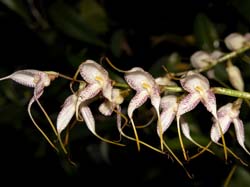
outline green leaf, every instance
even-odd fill
[[[29,11],[22,0],[0,0],[1,4],[2,3],[17,14],[22,17],[25,21],[30,22],[31,22],[31,19]]]
[[[49,14],[56,27],[61,31],[67,35],[75,39],[94,45],[101,47],[105,47],[106,45],[103,41],[99,39],[99,38],[88,25],[77,11],[71,7],[61,1],[57,1],[49,7]]]
[[[93,31],[98,34],[103,34],[107,32],[108,30],[108,18],[106,13],[103,7],[98,3],[94,0],[85,0],[80,2],[79,4],[80,14],[86,25]]]
[[[218,34],[213,23],[211,21],[205,14],[199,13],[201,14],[198,14],[194,22],[194,32],[198,47],[203,50],[212,52],[215,49],[219,47],[219,41]]]

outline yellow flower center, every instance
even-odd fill
[[[195,89],[196,91],[200,93],[200,95],[203,95],[204,91],[200,86],[196,86]]]
[[[147,83],[143,82],[142,85],[143,88],[146,89],[149,94],[151,93],[151,86]]]
[[[104,85],[103,84],[104,81],[102,77],[98,76],[96,76],[95,79],[100,85]]]

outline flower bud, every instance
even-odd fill
[[[247,39],[241,34],[239,33],[232,33],[226,37],[224,41],[227,48],[232,51],[237,50],[243,47],[245,42],[246,42]]]
[[[191,63],[193,67],[197,69],[202,68],[203,68],[209,65],[213,60],[209,54],[207,52],[203,51],[198,51],[194,53],[190,58]]]
[[[234,66],[230,61],[227,65],[226,70],[228,74],[230,83],[231,83],[234,88],[240,91],[244,91],[244,83],[241,73],[240,69],[236,66]]]

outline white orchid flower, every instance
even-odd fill
[[[26,69],[24,70],[19,70],[9,75],[2,78],[0,78],[0,81],[8,79],[10,79],[22,85],[29,87],[34,88],[34,91],[33,96],[30,100],[28,106],[28,113],[33,123],[40,132],[48,142],[51,146],[57,150],[55,146],[40,128],[35,121],[31,113],[31,108],[32,104],[36,101],[46,116],[46,117],[49,121],[55,133],[57,132],[54,128],[53,124],[51,124],[51,121],[40,103],[38,99],[41,97],[44,91],[44,88],[49,86],[52,80],[53,80],[59,76],[58,72],[48,71],[49,72],[30,69]]]
[[[138,150],[140,150],[139,139],[138,137],[133,119],[133,114],[134,110],[138,108],[145,103],[148,98],[150,98],[151,102],[151,103],[155,109],[158,117],[158,123],[157,125],[159,129],[160,133],[159,132],[161,144],[161,149],[163,149],[163,144],[162,129],[160,119],[159,109],[161,97],[160,96],[160,92],[159,88],[151,74],[138,67],[135,67],[125,73],[125,79],[129,86],[136,91],[136,95],[132,98],[128,106],[128,110],[127,111],[134,130],[136,141],[137,139],[137,144]]]
[[[16,82],[22,85],[29,87],[34,88],[34,93],[32,98],[29,103],[29,106],[31,106],[33,102],[41,97],[42,93],[43,95],[44,88],[49,86],[52,79],[53,81],[58,75],[58,73],[54,72],[48,72],[30,69],[25,69],[27,70],[20,70],[13,73],[5,77],[1,78],[0,77],[0,81],[7,79],[11,79]]]
[[[180,80],[181,85],[189,94],[183,98],[180,102],[177,113],[177,116],[180,116],[192,110],[201,102],[212,115],[217,119],[217,115],[216,110],[217,112],[216,99],[214,93],[211,91],[208,79],[204,76],[198,73],[195,73],[189,72],[187,76],[184,78]]]
[[[79,111],[82,118],[85,122],[89,130],[96,136],[102,140],[106,142],[122,145],[123,144],[116,143],[101,137],[96,133],[95,126],[95,121],[92,113],[88,105],[91,99],[101,92],[104,97],[109,101],[112,101],[112,89],[111,80],[108,75],[108,72],[101,66],[93,60],[87,60],[79,66],[80,73],[83,78],[86,82],[86,84],[84,88],[79,89],[78,93],[75,96],[74,94],[70,96],[66,99],[61,111],[58,116],[57,121],[57,130],[60,134],[66,127],[75,113],[78,120],[79,118]]]
[[[162,96],[160,108],[162,109],[161,114],[162,129],[163,133],[169,128],[173,121],[176,116],[178,108],[178,100],[177,96],[173,95],[168,95],[163,97]],[[186,138],[196,145],[201,148],[204,148],[204,146],[203,146],[198,143],[191,137],[190,132],[189,126],[187,122],[185,121],[183,117],[180,119],[181,123],[180,124],[182,132]],[[159,130],[157,129],[158,134],[159,134]],[[208,150],[208,151],[212,152],[209,150]]]
[[[219,131],[217,123],[219,123],[222,129],[223,134],[225,134],[228,130],[231,124],[233,123],[234,125],[236,136],[238,142],[243,149],[250,155],[250,153],[246,148],[244,144],[245,139],[244,132],[244,126],[242,121],[239,117],[242,100],[240,98],[233,103],[229,103],[219,108],[218,113],[217,111],[218,118],[216,121],[214,118],[214,123],[211,129],[211,131],[210,135],[213,142],[218,143],[218,142],[221,137],[220,131]]]
[[[180,116],[192,110],[201,102],[212,115],[217,119],[217,112],[216,99],[214,94],[210,89],[210,87],[208,79],[204,76],[198,73],[188,72],[187,76],[181,79],[180,82],[183,89],[190,93],[187,95],[180,101],[177,112],[177,125],[180,142],[183,150],[184,157],[187,161],[187,158],[182,140],[180,132]]]
[[[84,102],[90,99],[91,99],[101,92],[105,98],[111,101],[112,88],[111,79],[110,79],[107,71],[100,65],[94,61],[92,60],[86,60],[86,61],[82,63],[79,67],[80,73],[82,77],[86,82],[87,83],[86,87],[79,92],[76,106],[76,110],[77,114],[78,114],[79,105]],[[78,119],[78,115],[77,116]]]
[[[120,106],[123,102],[124,101],[124,97],[123,97],[120,89],[114,88],[112,90],[112,102],[106,99],[98,108],[100,112],[101,113],[105,116],[109,116],[115,111],[117,113],[117,117],[116,121],[118,130],[121,134],[122,135],[127,137],[128,139],[128,136],[127,136],[122,132],[121,119],[122,116],[127,120],[125,116],[122,114],[121,110],[121,106]]]

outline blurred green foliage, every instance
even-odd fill
[[[164,74],[163,65],[170,71],[175,72],[183,71],[190,68],[189,58],[191,54],[198,50],[212,51],[216,49],[228,52],[222,40],[232,32],[249,32],[250,20],[250,4],[248,0],[238,1],[234,0],[222,1],[209,0],[201,1],[196,0],[186,1],[140,1],[75,0],[0,0],[0,22],[1,26],[0,39],[1,50],[0,55],[1,66],[0,71],[1,77],[9,74],[19,69],[36,69],[57,71],[65,75],[73,76],[79,64],[88,58],[100,62],[100,57],[107,56],[115,66],[126,70],[139,65],[150,72],[156,77]],[[24,175],[20,182],[31,183],[29,178],[33,177],[42,182],[54,179],[59,183],[69,180],[73,183],[79,181],[81,185],[87,184],[116,184],[157,185],[162,184],[170,186],[222,186],[234,165],[239,165],[228,186],[243,186],[249,184],[249,167],[243,167],[230,156],[228,164],[224,164],[223,155],[215,156],[205,153],[185,165],[194,176],[192,180],[188,178],[178,164],[167,157],[144,148],[138,153],[134,142],[124,140],[128,146],[122,148],[114,145],[105,144],[91,134],[84,125],[78,123],[70,130],[69,147],[71,159],[78,164],[77,168],[72,167],[63,156],[57,155],[47,143],[31,123],[26,110],[27,104],[32,95],[32,91],[10,81],[2,81],[0,85],[0,106],[1,155],[3,178]],[[52,85],[46,89],[41,101],[54,122],[65,98],[70,94],[69,81],[59,79],[54,81]],[[200,105],[189,117],[194,139],[204,145],[208,142],[209,132],[211,124],[210,117]],[[95,102],[91,106],[96,117],[98,133],[109,139],[118,139],[119,135],[115,123],[115,116],[108,118],[102,117],[97,110],[97,106]],[[181,157],[179,141],[177,137],[175,123],[166,134],[169,146]],[[233,129],[226,137],[228,144],[241,158],[249,163],[250,159],[235,141],[235,135]],[[158,139],[155,134],[155,127],[153,123],[152,125],[139,132],[142,139],[158,147]],[[37,121],[48,135],[53,137],[53,133],[39,108],[34,106],[32,112]],[[244,104],[242,118],[246,128],[246,145],[250,147],[250,128],[249,107]],[[246,90],[250,91],[250,77],[249,64],[240,59],[238,63],[243,72]],[[141,111],[135,113],[138,122],[144,123],[151,118],[151,114],[146,104],[141,110],[146,115],[141,117]],[[222,81],[226,81],[224,65],[220,65],[215,68],[218,76]],[[122,75],[116,72],[107,64],[102,64],[118,80],[123,80]],[[197,148],[185,140],[190,153],[197,152]],[[231,100],[218,95],[217,101],[221,104]],[[213,146],[218,152],[223,153],[218,147]]]

